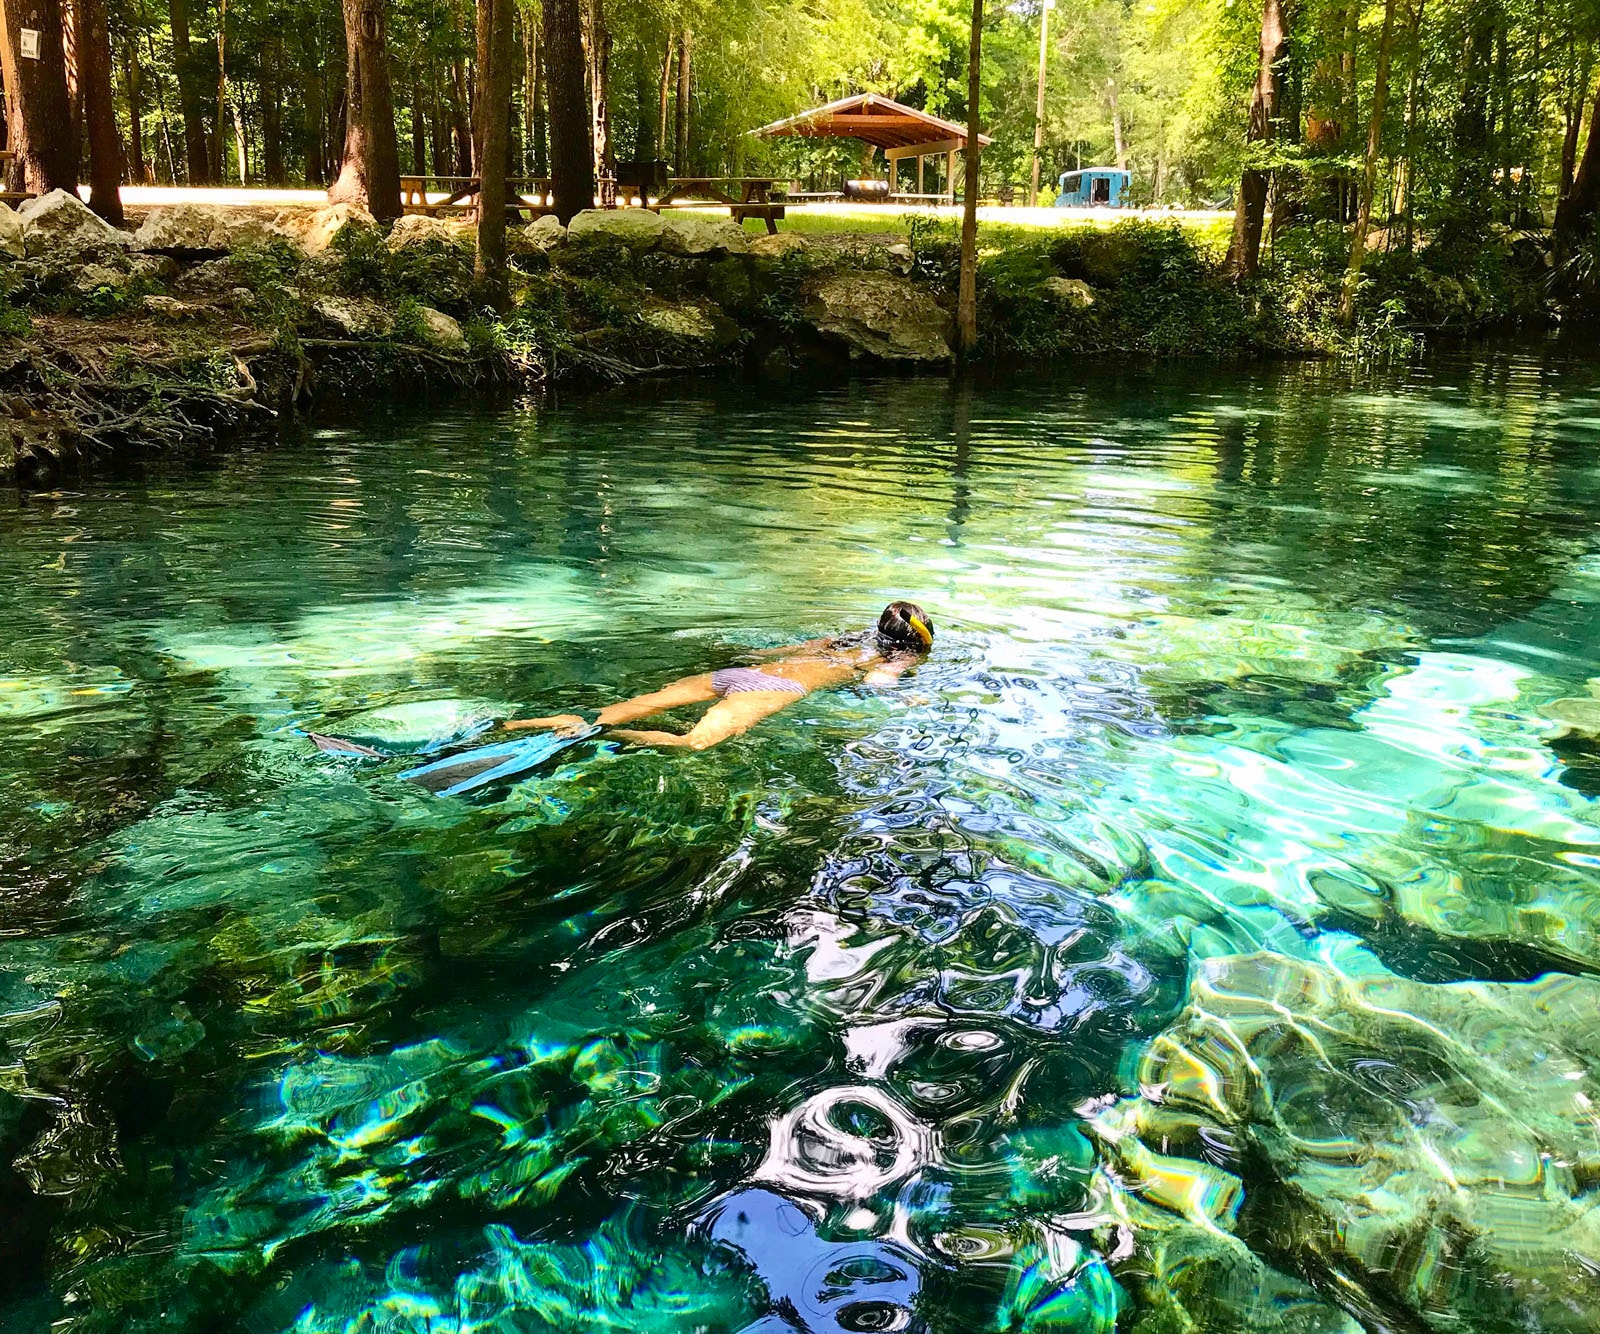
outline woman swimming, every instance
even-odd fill
[[[685,747],[699,751],[744,732],[762,719],[796,702],[812,691],[855,682],[889,685],[927,654],[933,643],[933,622],[916,603],[894,602],[884,609],[874,630],[812,641],[753,654],[764,661],[761,667],[734,667],[683,678],[659,690],[604,707],[590,717],[572,713],[506,722],[506,730],[536,728],[571,734],[598,725],[607,728],[610,737],[642,745]],[[613,727],[678,707],[717,700],[687,734]]]

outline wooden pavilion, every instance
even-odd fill
[[[957,153],[966,149],[968,138],[966,127],[909,107],[881,95],[868,93],[847,97],[753,130],[751,134],[761,137],[787,136],[854,138],[882,152],[890,167],[890,195],[894,195],[897,164],[904,159],[915,159],[918,196],[923,194],[924,158],[944,155],[947,164],[945,198],[954,203]],[[980,148],[992,142],[988,136],[978,135]]]

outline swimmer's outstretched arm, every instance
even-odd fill
[[[718,697],[712,686],[710,674],[701,674],[676,681],[657,691],[638,696],[603,707],[594,718],[597,723],[607,727],[640,719],[684,705],[709,701]],[[510,720],[501,725],[506,730],[536,729],[579,732],[589,726],[588,720],[577,714],[559,714],[537,718]]]

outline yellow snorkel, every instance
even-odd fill
[[[918,616],[912,615],[907,618],[908,623],[916,632],[922,641],[925,648],[931,649],[933,642],[933,636],[931,631],[925,623]]]

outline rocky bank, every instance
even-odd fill
[[[949,313],[935,286],[914,277],[907,248],[816,246],[795,235],[753,236],[725,218],[692,213],[587,212],[564,227],[551,216],[509,231],[512,308],[504,316],[484,307],[474,275],[474,231],[471,223],[409,215],[387,230],[350,205],[284,212],[271,219],[237,208],[185,205],[154,210],[131,232],[108,227],[71,194],[57,192],[0,216],[0,475],[42,476],[154,447],[180,447],[262,428],[319,400],[442,386],[523,390],[562,380],[618,382],[642,376],[716,368],[744,368],[777,375],[803,363],[944,369],[951,361]]]

